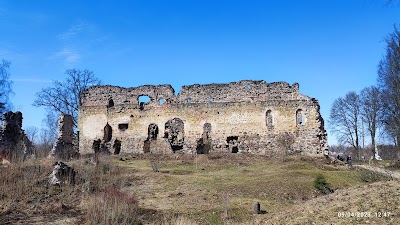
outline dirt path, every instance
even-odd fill
[[[383,169],[378,167],[367,165],[354,165],[354,167],[356,167],[366,169],[375,172],[383,174],[393,178],[394,179],[399,179],[400,181],[400,172],[390,171],[392,170]]]

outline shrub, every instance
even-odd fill
[[[333,191],[330,187],[329,183],[327,182],[325,178],[322,174],[318,174],[314,180],[313,184],[314,188],[315,188],[319,191],[324,194],[328,194],[333,192]]]
[[[86,224],[108,224],[112,225],[116,224],[120,225],[127,224],[141,224],[139,218],[138,203],[136,199],[132,196],[127,193],[120,190],[114,187],[110,187],[112,188],[108,188],[91,199],[88,206],[88,210],[86,216]]]

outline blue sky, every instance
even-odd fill
[[[15,110],[21,110],[24,116],[23,127],[40,126],[45,110],[32,106],[37,91],[50,85],[51,80],[63,80],[65,70],[72,68],[92,70],[103,83],[128,87],[149,84],[172,84],[177,93],[182,85],[198,83],[222,83],[247,79],[264,80],[268,82],[283,81],[300,84],[300,92],[320,100],[322,114],[327,123],[331,105],[334,100],[352,90],[357,91],[376,83],[377,64],[384,54],[384,37],[393,30],[394,23],[400,23],[400,5],[385,7],[385,0],[325,0],[296,1],[274,0],[269,1],[245,0],[195,0],[90,1],[64,1],[42,0],[32,1],[0,0],[0,58],[13,62],[10,69],[14,94],[11,99]],[[330,134],[329,143],[337,142]]]

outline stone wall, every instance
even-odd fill
[[[121,147],[117,152],[136,153],[142,153],[154,146],[166,148],[164,143],[169,142],[171,147],[163,152],[171,152],[181,151],[189,153],[201,153],[213,151],[263,154],[267,155],[286,154],[291,152],[320,153],[327,149],[327,137],[317,100],[299,93],[299,87],[297,83],[290,85],[285,82],[266,83],[265,81],[250,81],[246,80],[227,84],[213,84],[184,86],[176,97],[173,88],[169,85],[147,85],[134,88],[125,88],[110,86],[95,86],[83,92],[81,98],[82,104],[79,111],[80,153],[94,153],[93,142],[103,138],[105,129],[108,123],[112,130],[112,135],[108,141],[108,147],[111,154],[116,150],[112,147],[116,142]],[[146,96],[150,97],[150,102],[142,103],[138,102],[139,96]],[[154,135],[156,129],[158,134]],[[157,140],[153,140],[155,135]]]
[[[71,115],[65,114],[61,114],[58,119],[58,136],[49,155],[49,157],[54,157],[64,159],[70,159],[76,156],[77,152],[74,148],[73,143],[73,135],[74,137],[73,128],[73,119]]]
[[[31,142],[29,140],[22,129],[22,121],[23,117],[21,112],[16,112],[8,111],[2,115],[2,125],[0,129],[0,158],[6,158],[13,161],[19,161],[24,160],[28,158],[34,157],[34,155]]]

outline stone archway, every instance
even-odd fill
[[[104,132],[103,139],[104,143],[106,143],[110,141],[111,141],[112,137],[112,127],[107,123],[103,130]]]
[[[239,147],[238,136],[229,136],[228,138],[227,136],[226,143],[227,141],[227,146],[230,152],[233,153],[238,153],[239,151]]]
[[[170,144],[172,149],[174,152],[183,149],[184,141],[184,123],[181,119],[177,118],[176,118],[169,120],[165,123],[165,127],[164,138],[167,138]]]

